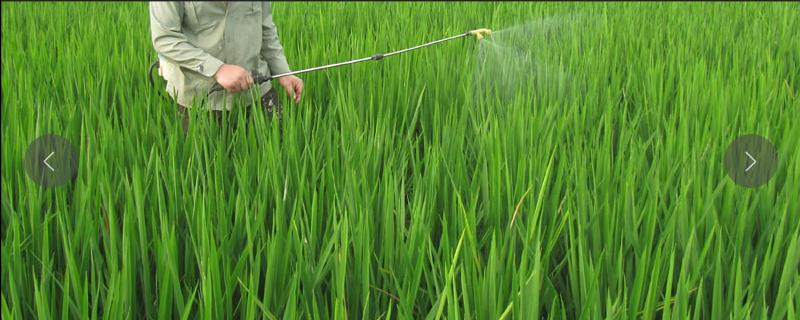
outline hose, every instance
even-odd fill
[[[159,60],[157,57],[154,62],[150,64],[149,68],[148,69],[148,83],[149,81],[151,87],[155,89],[156,89],[155,80],[154,82],[153,74],[153,70],[158,67],[159,67]],[[163,98],[166,98],[161,91],[162,90],[157,90],[158,95]]]

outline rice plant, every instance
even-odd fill
[[[282,126],[258,114],[248,122],[238,107],[220,125],[195,110],[187,137],[183,137],[174,104],[147,83],[146,68],[155,57],[150,40],[146,3],[60,3],[6,3],[2,4],[2,314],[4,319],[60,318],[183,319],[397,318],[402,319],[674,318],[681,319],[761,318],[796,319],[800,310],[800,100],[800,6],[795,3],[274,3],[274,18],[291,67],[299,69],[392,51],[484,26],[496,30],[490,39],[458,41],[374,62],[302,75],[307,87],[303,101],[294,105],[281,95],[286,108]],[[72,184],[42,189],[22,170],[25,151],[31,140],[50,132],[70,139],[79,151],[78,177]],[[722,158],[728,143],[746,132],[760,134],[775,143],[780,159],[775,176],[761,188],[741,188],[725,175]]]

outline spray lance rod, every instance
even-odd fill
[[[376,54],[369,57],[315,67],[269,76],[259,75],[257,74],[253,76],[254,83],[260,83],[287,76],[300,74],[328,69],[348,65],[369,61],[376,61],[381,60],[386,57],[392,56],[419,49],[437,44],[451,40],[469,36],[473,36],[480,40],[486,36],[490,36],[492,31],[490,29],[482,28],[465,32],[465,33],[437,40],[405,49],[383,54]],[[210,89],[209,94],[223,90],[223,87],[216,82]]]

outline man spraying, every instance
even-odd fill
[[[152,43],[159,57],[159,72],[167,82],[166,90],[176,100],[184,134],[188,128],[187,108],[199,105],[211,110],[220,119],[222,112],[231,110],[235,99],[247,102],[260,86],[262,109],[270,116],[274,114],[281,118],[282,108],[269,81],[255,86],[251,70],[261,75],[287,74],[290,70],[272,18],[272,5],[268,2],[149,2]],[[303,81],[294,75],[277,78],[280,84],[295,103],[300,101],[303,89]],[[210,89],[216,82],[226,90],[210,93]]]

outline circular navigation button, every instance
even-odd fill
[[[77,149],[66,139],[57,135],[47,134],[36,139],[29,145],[25,155],[24,165],[28,176],[43,187],[57,187],[73,181],[77,173]]]
[[[775,174],[778,162],[778,157],[776,148],[770,141],[765,138],[758,135],[749,134],[738,137],[729,145],[725,154],[724,162],[725,170],[732,180],[739,185],[750,188],[757,188],[768,182],[771,177]]]

